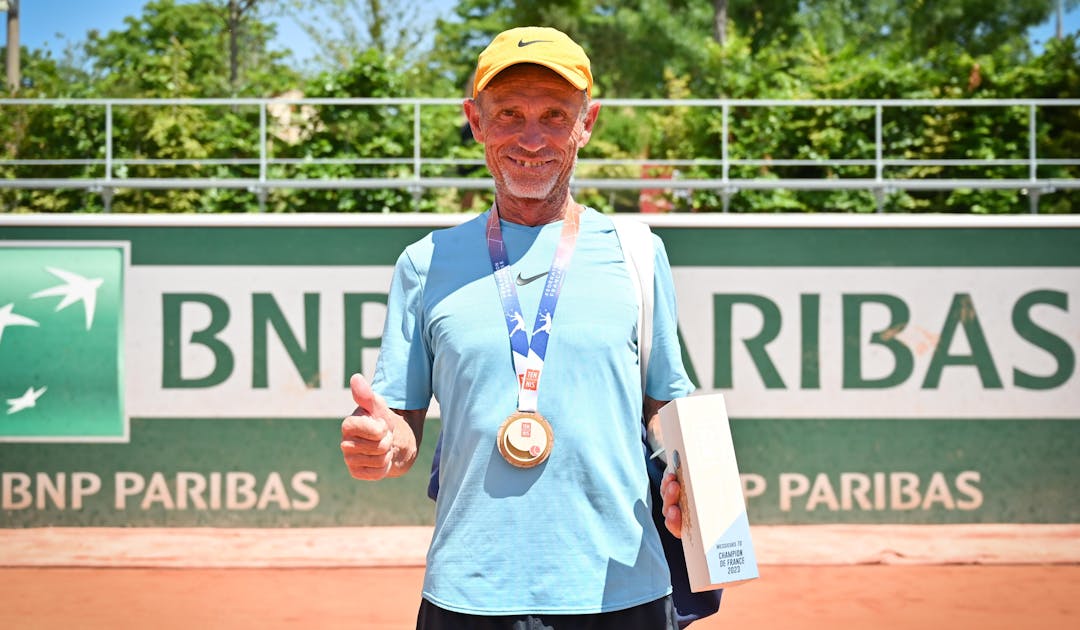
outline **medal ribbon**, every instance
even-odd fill
[[[576,205],[566,213],[560,238],[539,305],[531,336],[527,330],[514,281],[511,276],[509,259],[502,236],[497,207],[492,207],[487,226],[487,239],[490,258],[506,321],[515,369],[519,381],[518,410],[525,412],[537,412],[539,378],[542,372],[555,309],[575,245],[580,225],[580,207]]]

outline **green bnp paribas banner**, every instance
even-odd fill
[[[0,217],[0,526],[309,526],[431,523],[434,508],[423,492],[439,420],[429,419],[420,461],[409,476],[376,484],[356,482],[347,475],[338,450],[340,419],[352,409],[347,380],[351,372],[374,372],[393,262],[406,244],[461,217],[315,216],[276,217]],[[666,243],[676,284],[685,363],[700,391],[724,393],[752,521],[764,524],[871,523],[1080,523],[1080,497],[1071,482],[1080,474],[1080,219],[1045,217],[732,217],[712,215],[647,218]]]

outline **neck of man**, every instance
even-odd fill
[[[496,193],[496,207],[500,219],[521,225],[530,226],[537,226],[555,222],[564,219],[571,208],[577,205],[567,189],[564,195],[541,199],[518,198]]]

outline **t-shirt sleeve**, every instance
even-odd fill
[[[390,408],[407,410],[428,408],[432,394],[431,385],[432,359],[424,333],[423,280],[407,250],[399,256],[396,264],[387,301],[387,312],[382,336],[381,347],[372,388],[383,397]]]
[[[688,376],[682,360],[682,351],[679,339],[676,299],[671,269],[662,240],[654,234],[654,299],[652,333],[653,338],[646,378],[646,395],[655,400],[664,401],[688,396],[695,389]]]

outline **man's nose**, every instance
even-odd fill
[[[518,144],[524,149],[528,151],[537,151],[543,148],[546,142],[545,135],[541,125],[536,121],[529,121],[524,124],[518,137]]]

